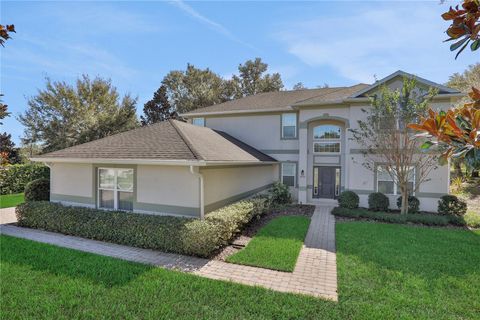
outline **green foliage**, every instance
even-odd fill
[[[375,192],[368,195],[368,201],[369,209],[375,211],[387,211],[389,208],[389,199],[387,196],[380,192]]]
[[[28,100],[28,107],[24,114],[19,116],[19,121],[26,127],[24,141],[26,144],[38,142],[44,142],[44,152],[57,150],[105,137],[117,133],[129,130],[138,126],[138,121],[136,115],[136,100],[127,95],[121,98],[116,88],[112,85],[111,81],[100,78],[91,79],[85,75],[77,79],[75,87],[65,82],[54,82],[46,78],[46,88],[41,90],[33,97]]]
[[[280,182],[276,182],[273,186],[270,191],[270,198],[272,203],[281,205],[284,204],[288,204],[292,202],[292,197],[288,186]]]
[[[37,179],[44,178],[48,179],[50,174],[49,172],[49,168],[43,165],[37,164],[25,164],[21,165],[11,165],[0,169],[0,194],[20,193],[24,191],[26,184],[32,181]]]
[[[153,99],[144,104],[143,113],[145,114],[140,117],[142,126],[143,126],[170,119],[174,119],[178,118],[177,112],[173,109],[168,100],[166,88],[164,85],[161,85],[159,89],[154,93]]]
[[[353,209],[358,208],[359,204],[359,197],[355,192],[351,191],[345,191],[340,194],[338,198],[338,202],[340,207]]]
[[[17,164],[21,163],[21,157],[19,153],[19,148],[16,148],[14,143],[11,139],[11,135],[5,132],[0,134],[0,165]]]
[[[228,262],[290,272],[294,270],[296,263],[310,223],[310,218],[299,216],[283,216],[272,220],[257,233],[244,249],[227,258]]]
[[[50,179],[41,178],[32,181],[27,184],[25,188],[25,201],[48,201],[50,197]]]
[[[480,213],[479,213],[472,211],[468,211],[463,218],[463,221],[464,219],[466,225],[473,228],[480,228]]]
[[[370,219],[383,222],[400,224],[411,223],[428,225],[433,226],[445,226],[450,223],[454,224],[458,224],[462,222],[453,223],[451,220],[452,217],[432,214],[401,214],[391,213],[379,211],[377,212],[373,212],[366,209],[352,209],[336,207],[332,210],[332,214],[336,216],[351,218],[363,218]]]
[[[35,202],[29,202],[19,205],[16,211],[19,226],[35,228],[93,239],[138,247],[198,256],[207,257],[217,250],[224,246],[254,217],[264,213],[268,208],[268,200],[257,199],[241,201],[207,214],[205,220],[165,216],[130,213],[118,211],[108,211],[86,208],[66,206],[59,204],[41,201]]]
[[[408,212],[411,213],[416,213],[419,211],[420,203],[419,199],[414,196],[410,196],[412,195],[408,196]],[[401,196],[397,198],[397,207],[400,209],[402,205],[402,196]]]
[[[464,216],[467,211],[467,204],[454,195],[443,195],[438,202],[438,213],[448,215]]]

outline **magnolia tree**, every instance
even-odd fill
[[[414,139],[411,130],[405,125],[426,114],[428,109],[428,104],[436,93],[434,90],[425,91],[418,88],[415,79],[404,78],[402,89],[392,90],[386,86],[382,86],[378,93],[371,97],[371,108],[361,110],[366,114],[365,120],[358,120],[358,128],[350,130],[353,136],[353,140],[362,147],[364,159],[363,166],[372,171],[378,170],[374,163],[380,163],[391,178],[397,185],[402,196],[401,213],[408,213],[408,196],[419,189],[421,183],[427,181],[430,171],[436,167],[437,159],[435,153],[421,154],[420,147],[422,143],[419,139]],[[411,184],[413,174],[415,178],[415,183]]]

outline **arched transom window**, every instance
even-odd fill
[[[329,124],[327,125],[322,125],[316,126],[313,130],[313,147],[314,153],[340,153],[341,137],[341,127],[334,125]]]

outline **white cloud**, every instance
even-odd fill
[[[274,35],[286,45],[288,52],[294,55],[311,67],[329,67],[335,70],[344,77],[351,80],[372,83],[375,75],[380,78],[399,69],[426,77],[436,81],[446,81],[449,74],[462,70],[469,64],[474,62],[474,54],[466,53],[455,62],[454,56],[448,49],[448,45],[442,42],[445,38],[443,31],[447,27],[440,17],[441,12],[447,9],[446,5],[442,7],[435,3],[408,3],[385,6],[371,10],[359,9],[353,14],[342,12],[342,15],[322,17],[310,20],[290,23],[282,25],[279,32]]]
[[[203,15],[187,4],[181,0],[177,0],[169,2],[193,18],[206,25],[217,32],[236,42],[241,44],[252,49],[259,50],[250,44],[241,40],[225,27],[219,23],[216,22]]]

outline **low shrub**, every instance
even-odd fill
[[[414,196],[408,196],[408,212],[411,213],[416,213],[419,211],[420,203],[419,199]],[[402,196],[399,196],[397,200],[397,206],[400,210],[401,209],[402,203]]]
[[[467,204],[454,195],[443,195],[438,202],[438,212],[439,214],[450,215],[463,216],[466,214],[467,210]]]
[[[95,209],[69,206],[43,201],[27,202],[18,206],[16,211],[19,226],[35,228],[98,240],[138,247],[203,257],[207,257],[217,250],[226,245],[251,219],[264,213],[268,208],[269,201],[264,196],[241,201],[207,214],[204,220],[177,217],[154,215],[131,213],[119,211],[106,211]]]
[[[393,213],[383,212],[373,212],[366,209],[361,208],[357,209],[352,209],[336,207],[332,210],[332,214],[336,216],[351,218],[363,218],[370,219],[383,222],[403,224],[410,222],[412,223],[428,225],[435,226],[443,226],[447,225],[451,223],[450,216],[444,216],[432,214],[405,214],[405,215]]]
[[[389,199],[387,196],[380,192],[375,192],[368,195],[368,201],[369,209],[375,211],[387,211],[389,207]]]
[[[465,222],[466,225],[473,228],[480,228],[480,213],[476,213],[472,211],[468,211],[463,218]]]
[[[288,186],[280,182],[276,182],[273,186],[270,191],[270,200],[275,204],[290,204],[292,201],[292,197]]]
[[[49,179],[50,172],[48,167],[44,165],[38,164],[20,164],[18,165],[9,165],[0,169],[0,194],[4,195],[5,194],[19,193],[23,192],[27,184],[32,181],[38,179],[44,178]]]
[[[351,191],[343,191],[338,198],[338,202],[340,207],[353,209],[358,208],[359,204],[359,197],[355,192]]]
[[[49,179],[41,178],[42,179],[37,179],[28,183],[25,188],[25,201],[47,201],[49,200],[50,192],[50,183]]]

